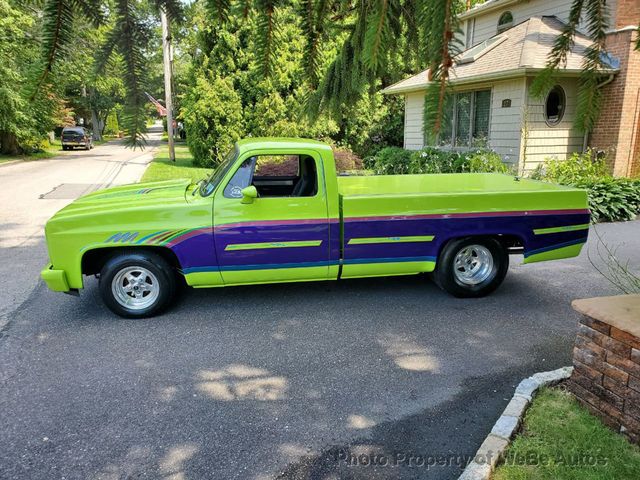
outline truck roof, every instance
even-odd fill
[[[256,148],[262,148],[266,149],[273,148],[281,148],[285,147],[294,149],[298,148],[303,149],[309,149],[331,151],[331,147],[327,144],[322,142],[310,139],[300,138],[274,137],[256,137],[254,138],[246,138],[238,141],[236,144],[241,153],[242,152]]]

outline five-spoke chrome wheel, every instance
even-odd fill
[[[457,253],[454,260],[454,273],[458,281],[467,285],[477,285],[487,280],[494,270],[494,264],[493,257],[489,249],[482,245],[473,244],[461,248]]]
[[[160,293],[159,283],[157,277],[150,271],[144,267],[136,266],[130,266],[124,268],[117,272],[112,281],[111,286],[113,297],[123,307],[133,310],[142,310],[155,303]]]

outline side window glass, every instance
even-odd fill
[[[245,160],[235,173],[226,186],[223,193],[224,197],[231,198],[242,198],[241,190],[250,185],[254,166],[257,157],[250,157]]]
[[[299,155],[261,155],[257,157],[255,172],[254,177],[299,177]]]

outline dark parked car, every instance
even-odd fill
[[[92,134],[85,127],[66,127],[62,130],[61,141],[63,150],[69,150],[75,147],[82,147],[86,150],[89,150],[93,148],[93,143]]]

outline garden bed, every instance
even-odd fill
[[[565,480],[628,479],[637,478],[640,471],[640,449],[609,429],[596,417],[592,415],[568,392],[562,386],[541,389],[528,409],[520,432],[508,447],[503,460],[492,476],[493,480],[536,479]]]

